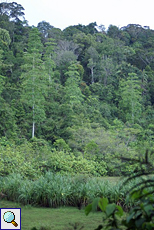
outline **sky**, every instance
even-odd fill
[[[88,25],[89,23],[96,22],[98,26],[103,24],[107,30],[109,25],[115,25],[120,28],[129,24],[138,24],[142,26],[148,26],[152,29],[154,29],[154,15],[153,11],[154,7],[154,0],[74,0],[13,0],[5,0],[11,2],[16,2],[24,7],[25,11],[25,18],[30,26],[37,26],[38,22],[44,21],[48,22],[53,26],[57,28],[64,29],[69,26],[74,25],[82,24],[83,25]]]

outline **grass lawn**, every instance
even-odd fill
[[[4,201],[0,201],[0,208],[19,208],[21,207],[21,229],[24,230],[29,230],[34,227],[38,228],[38,230],[41,226],[46,227],[51,227],[48,229],[57,230],[69,230],[78,229],[78,230],[83,226],[84,226],[83,230],[93,230],[100,224],[102,224],[102,213],[100,212],[95,213],[91,213],[87,216],[85,215],[84,210],[85,209],[79,210],[77,208],[69,207],[65,207],[53,209],[51,208],[38,208],[29,206],[20,206],[19,204],[2,200]],[[79,224],[78,228],[76,228],[72,227],[69,223],[73,224],[77,223]]]

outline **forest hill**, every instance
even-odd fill
[[[116,175],[134,171],[132,166],[123,167],[121,157],[136,157],[139,151],[141,155],[145,148],[153,148],[154,126],[154,52],[154,31],[148,27],[132,24],[119,28],[111,24],[107,30],[99,30],[95,22],[88,25],[74,25],[61,30],[44,21],[38,23],[37,27],[30,27],[24,17],[24,7],[15,2],[9,3],[0,3],[0,103],[0,137],[1,153],[8,157],[12,155],[13,159],[17,159],[22,171],[22,162],[27,161],[27,153],[31,159],[39,156],[42,162],[44,157],[44,164],[30,170],[42,170],[46,167],[51,169],[67,171],[69,167],[75,173],[77,169],[76,165],[81,162],[82,167],[77,166],[81,171],[101,175]],[[54,166],[48,161],[51,156],[55,165],[59,158],[59,166]],[[2,174],[5,170],[5,162],[2,161]],[[112,165],[113,155],[117,158]],[[72,166],[70,158],[75,160]],[[117,170],[116,165],[121,165]],[[55,161],[53,156],[57,157]],[[20,159],[21,153],[23,158]],[[15,170],[11,168],[7,170]],[[16,154],[13,149],[16,149]]]

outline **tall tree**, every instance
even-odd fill
[[[43,43],[46,42],[46,41],[49,36],[49,35],[50,30],[52,30],[53,26],[49,25],[51,24],[45,21],[42,21],[38,23],[37,27],[41,34],[42,34],[43,42]]]
[[[25,65],[23,65],[23,68],[24,72],[22,75],[22,84],[23,88],[22,93],[22,98],[25,103],[31,108],[30,112],[32,121],[32,138],[34,138],[35,134],[35,123],[39,123],[45,119],[44,103],[45,97],[48,81],[48,77],[45,71],[44,63],[41,59],[42,54],[41,53],[42,49],[42,45],[40,35],[37,28],[33,28],[30,32],[29,37],[28,47],[28,51],[25,54]]]
[[[91,47],[88,48],[87,52],[89,56],[88,62],[87,67],[88,65],[88,69],[89,67],[91,71],[91,83],[93,84],[95,82],[94,75],[94,69],[96,65],[99,58],[98,52],[97,52],[95,48],[91,46]]]
[[[142,102],[141,92],[141,88],[137,75],[134,73],[128,73],[129,76],[127,80],[122,80],[120,83],[120,93],[121,99],[119,103],[119,107],[121,108],[120,113],[120,115],[121,117],[122,113],[125,118],[124,122],[125,121],[130,121],[133,125],[136,121],[138,123],[141,116],[142,107],[141,100]]]
[[[83,96],[81,91],[79,87],[79,84],[81,76],[80,75],[78,70],[78,66],[77,64],[73,64],[68,67],[68,71],[64,74],[68,77],[65,84],[65,93],[66,93],[65,97],[66,101],[70,104],[72,108],[77,105],[81,105],[81,103],[83,100]]]
[[[5,2],[1,2],[3,3],[0,3],[0,14],[3,15],[4,15],[4,14],[8,16],[10,20],[18,21],[24,18],[24,8],[22,7],[23,6],[15,2],[9,3]]]
[[[45,53],[44,55],[45,67],[49,77],[49,82],[51,83],[52,78],[53,74],[53,68],[56,66],[54,60],[53,61],[54,57],[54,49],[56,45],[56,42],[55,44],[54,39],[50,38],[45,44]]]

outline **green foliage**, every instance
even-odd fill
[[[24,144],[20,146],[15,146],[13,143],[4,145],[4,141],[2,139],[0,147],[1,151],[0,166],[1,164],[0,170],[0,174],[3,175],[7,175],[11,173],[20,173],[20,174],[28,177],[33,178],[39,175],[40,174],[40,170],[39,170],[36,162],[35,161],[37,157],[37,156],[34,152],[30,144]]]
[[[92,211],[96,210],[97,206],[99,207],[104,214],[103,219],[104,225],[99,225],[97,229],[130,229],[134,230],[141,229],[153,229],[154,225],[154,200],[153,196],[154,190],[153,191],[154,179],[151,174],[153,171],[153,164],[149,163],[149,157],[148,149],[145,154],[145,159],[141,160],[142,165],[136,174],[130,176],[122,183],[120,187],[125,186],[127,187],[126,190],[127,195],[125,200],[127,207],[127,209],[123,207],[117,202],[111,203],[112,201],[109,202],[107,198],[95,198],[92,203],[88,205],[85,209],[85,214],[88,215]]]
[[[88,204],[86,214],[96,209],[97,204],[102,211],[106,229],[153,229],[153,186],[151,178],[146,181],[142,178],[130,181],[121,188],[121,184],[112,185],[108,182],[91,177],[110,176],[131,176],[140,171],[153,173],[154,127],[154,61],[153,57],[154,45],[154,31],[147,27],[131,24],[120,29],[112,25],[105,31],[103,26],[99,27],[101,31],[97,31],[95,22],[86,26],[82,25],[71,26],[62,31],[52,26],[47,22],[43,21],[38,24],[37,28],[28,26],[24,18],[24,9],[20,4],[3,2],[0,6],[0,173],[1,179],[0,186],[2,192],[7,195],[7,200],[19,201],[25,205],[36,205],[52,207],[58,207],[62,205],[68,205],[80,208]],[[127,201],[125,197],[128,190],[133,190]],[[68,228],[83,228],[74,223]],[[147,148],[151,151],[150,155],[144,153]],[[133,191],[136,186],[140,191]],[[102,229],[101,225],[96,229]],[[145,167],[148,162],[149,168]],[[32,126],[32,136],[30,131]],[[95,197],[96,199],[90,204]]]
[[[114,203],[109,203],[107,198],[97,198],[93,200],[92,204],[89,204],[85,209],[85,214],[88,215],[91,211],[95,211],[97,209],[97,205],[105,215],[103,216],[103,220],[104,224],[97,227],[100,229],[130,229],[134,230],[141,229],[146,229],[148,230],[153,229],[154,225],[153,220],[153,215],[154,211],[153,204],[154,202],[153,195],[149,194],[150,193],[145,190],[141,191],[140,189],[139,191],[133,192],[129,199],[129,202],[133,200],[135,202],[135,206],[131,207],[131,209],[128,213],[124,212],[123,208],[121,206],[117,205]]]
[[[107,174],[106,165],[103,161],[99,164],[99,163],[95,161],[95,158],[85,158],[81,155],[76,156],[71,152],[69,147],[63,139],[59,139],[54,143],[55,149],[51,149],[44,140],[33,138],[30,144],[26,142],[18,146],[11,142],[7,142],[6,139],[1,139],[0,146],[1,153],[0,162],[0,175],[4,176],[13,173],[19,173],[24,176],[28,178],[38,178],[42,173],[44,174],[47,170],[51,171],[55,173],[58,172],[61,174],[65,174],[69,173],[73,175],[82,173],[92,175],[98,176]]]
[[[5,46],[8,47],[10,45],[11,41],[9,34],[9,32],[7,30],[0,28],[0,34],[1,48],[4,48]]]
[[[79,82],[81,77],[78,69],[78,65],[77,64],[73,64],[68,67],[68,71],[64,74],[68,77],[65,83],[65,98],[66,102],[70,104],[73,109],[75,105],[80,106],[83,101],[83,96],[79,87]]]
[[[37,27],[40,32],[41,32],[43,39],[44,40],[46,40],[48,38],[50,31],[51,29],[52,31],[53,26],[49,25],[51,24],[45,21],[42,21],[38,23]]]
[[[77,207],[80,209],[88,204],[87,208],[94,211],[96,208],[99,201],[99,207],[106,213],[107,217],[113,217],[113,213],[122,213],[121,207],[125,210],[129,210],[130,206],[132,208],[136,205],[138,201],[130,199],[126,199],[126,193],[131,189],[137,187],[139,188],[139,184],[141,183],[141,180],[136,180],[131,182],[124,186],[121,182],[116,182],[115,178],[113,178],[114,181],[110,182],[106,179],[93,177],[83,174],[79,174],[73,176],[67,173],[67,175],[62,175],[59,173],[46,172],[43,176],[36,177],[31,179],[26,178],[26,177],[16,173],[1,178],[0,191],[5,195],[5,199],[13,201],[19,202],[24,205],[37,205],[47,207],[72,206]],[[96,198],[94,204],[93,208],[90,203]],[[110,203],[114,203],[117,204],[111,207]],[[103,196],[103,200],[97,198]],[[108,199],[104,198],[104,197],[108,197]],[[148,192],[152,190],[148,190]]]
[[[67,152],[71,151],[70,150],[68,143],[67,145],[66,143],[63,139],[59,139],[55,141],[53,145],[58,151],[63,151],[63,150]]]
[[[0,4],[0,132],[0,139],[9,141],[5,146],[0,142],[2,146],[0,165],[1,175],[17,172],[17,164],[20,173],[26,177],[35,178],[49,170],[53,172],[69,173],[73,174],[81,172],[85,174],[100,176],[108,175],[112,176],[129,175],[141,167],[137,160],[138,152],[141,152],[145,143],[148,148],[153,149],[154,130],[153,126],[154,118],[154,89],[154,63],[153,59],[154,39],[154,32],[148,28],[137,25],[129,25],[120,29],[113,25],[109,27],[107,33],[101,25],[99,33],[94,22],[86,26],[82,25],[71,26],[62,31],[44,21],[40,22],[37,27],[29,27],[24,18],[24,9],[20,4],[4,2]],[[128,156],[137,161],[126,162]],[[29,159],[25,156],[28,151]],[[9,163],[12,158],[13,164]],[[150,161],[154,160],[151,156]]]
[[[142,109],[141,102],[141,90],[137,78],[136,74],[132,73],[128,75],[130,76],[126,82],[122,81],[120,90],[121,92],[121,100],[119,104],[120,108],[123,108],[123,112],[125,113],[125,121],[131,121],[134,125],[134,122],[137,122],[141,116],[141,107]]]
[[[64,205],[68,205],[73,206],[80,208],[85,205],[86,205],[89,200],[91,201],[97,194],[95,190],[96,186],[98,186],[102,183],[97,181],[96,183],[94,179],[92,180],[87,176],[78,176],[74,177],[70,176],[64,176],[47,172],[44,177],[42,176],[37,179],[33,181],[26,179],[24,179],[21,175],[17,174],[13,174],[9,176],[4,178],[1,182],[1,191],[6,195],[8,200],[16,201],[20,202],[25,205],[29,204],[34,205],[39,205],[49,207],[56,207]],[[101,189],[99,195],[102,191]],[[104,182],[104,186],[106,185]],[[88,192],[91,191],[92,193]],[[102,188],[103,190],[103,185]]]
[[[47,77],[43,63],[41,59],[41,55],[40,53],[42,46],[40,39],[39,34],[36,28],[34,28],[29,34],[28,52],[25,55],[25,66],[24,64],[23,68],[25,71],[22,76],[22,88],[23,86],[22,95],[22,99],[24,103],[31,107],[31,123],[33,124],[32,133],[32,137],[34,137],[35,131],[35,123],[39,123],[45,119],[45,113],[44,108],[45,96],[47,88]]]

